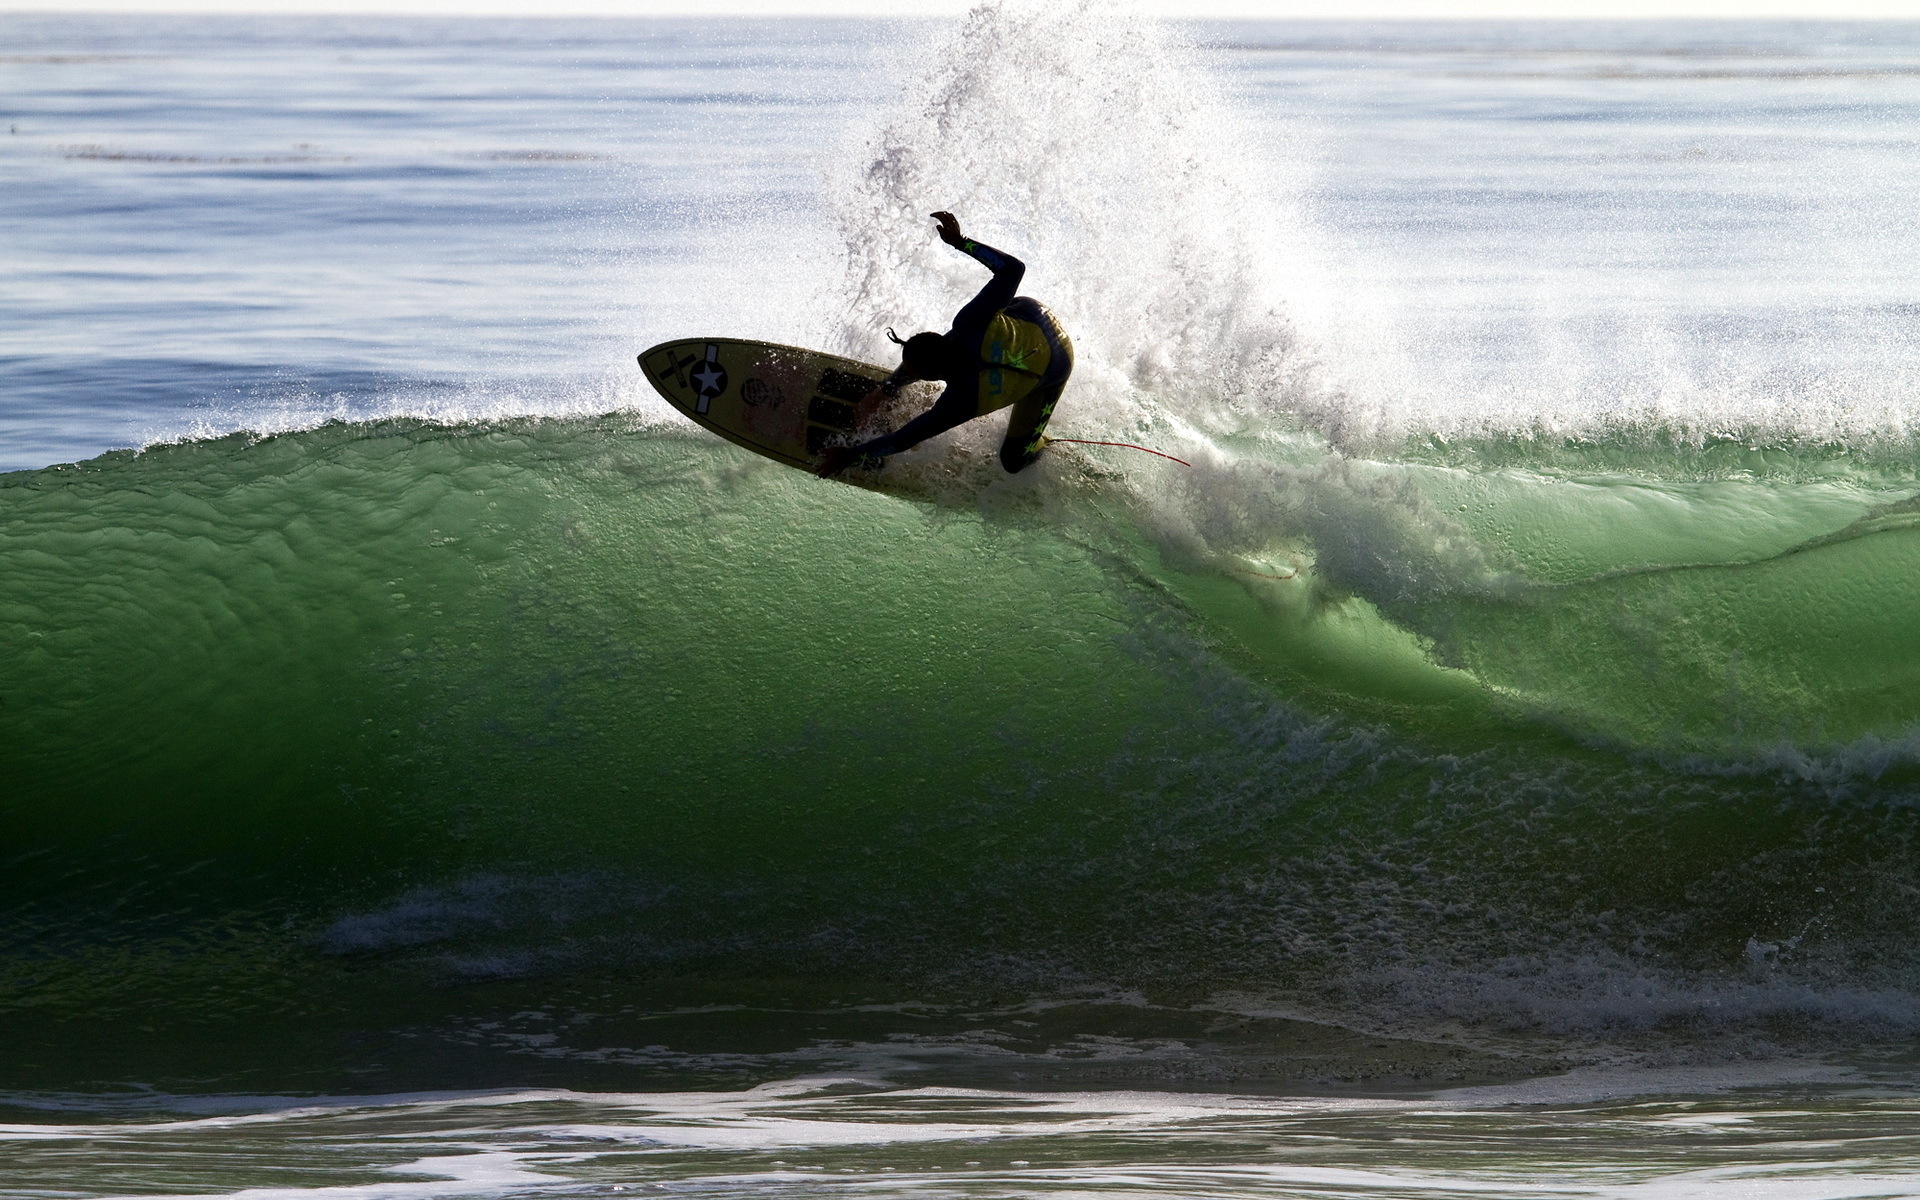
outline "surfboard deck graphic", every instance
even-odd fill
[[[637,360],[651,383],[677,409],[703,427],[743,447],[792,466],[808,469],[825,446],[850,439],[861,422],[875,415],[856,408],[890,373],[886,368],[812,350],[752,340],[705,338],[664,342],[641,353]]]

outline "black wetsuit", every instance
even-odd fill
[[[1013,409],[1001,451],[1002,465],[1015,473],[1037,459],[1045,443],[1043,432],[1073,367],[1072,344],[1050,312],[1034,299],[1015,295],[1025,269],[1020,260],[980,243],[965,239],[959,248],[992,270],[993,278],[956,315],[946,341],[946,388],[931,408],[896,431],[854,447],[859,456],[876,458],[894,454],[984,414],[1010,405]],[[890,393],[921,378],[902,366],[881,387]]]

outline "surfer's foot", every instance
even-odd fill
[[[1011,474],[1017,474],[1038,460],[1052,439],[1042,435],[1036,435],[1026,445],[1017,451],[1003,445],[999,456],[1004,470]]]

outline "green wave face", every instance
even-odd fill
[[[6,1086],[65,1087],[131,1077],[201,1088],[483,1083],[606,1069],[586,1033],[529,1057],[497,1031],[513,1012],[753,1012],[723,1042],[771,1054],[826,1037],[812,1013],[837,1012],[834,1038],[897,1035],[862,1005],[1019,1004],[1130,989],[1150,1002],[1132,1036],[1177,1036],[1187,1007],[1241,997],[1361,1028],[1544,1036],[1552,1054],[1611,1038],[1900,1035],[1913,1021],[1913,673],[1915,532],[1902,521],[1897,467],[1691,478],[1568,472],[1564,464],[1346,463],[1292,451],[1139,477],[1069,458],[953,504],[914,502],[819,482],[703,439],[612,417],[451,428],[398,423],[176,445],[0,478],[0,764],[8,839],[0,895],[10,918],[0,1004],[24,1045]],[[622,1033],[688,1053],[711,1029]],[[494,1038],[496,1060],[421,1050]]]
[[[1325,573],[1257,584],[1257,572],[1236,573],[1274,609],[1307,615],[1306,628],[1280,629],[1264,618],[1245,623],[1248,639],[1283,659],[1330,636],[1341,622],[1368,626],[1376,643],[1417,643],[1431,676],[1523,723],[1542,722],[1629,752],[1692,756],[1729,766],[1764,758],[1846,755],[1848,748],[1906,741],[1919,717],[1914,595],[1907,586],[1916,554],[1911,472],[1889,464],[1843,471],[1809,461],[1807,478],[1760,475],[1659,478],[1673,459],[1647,454],[1635,474],[1376,466],[1397,480],[1418,529],[1384,548],[1415,564],[1426,554],[1427,577],[1396,581],[1388,571],[1367,571],[1330,605]],[[1377,547],[1379,524],[1349,521],[1323,532],[1320,545],[1339,538]],[[1370,664],[1343,660],[1328,675],[1329,685],[1356,691]],[[1471,545],[1471,561],[1446,564],[1433,547]],[[1386,686],[1402,689],[1421,673],[1409,667]],[[1325,558],[1325,550],[1309,545],[1296,559]]]

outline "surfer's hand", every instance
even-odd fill
[[[951,212],[939,211],[929,214],[937,222],[940,239],[950,246],[959,248],[964,240],[957,220]]]
[[[851,446],[832,446],[823,451],[813,470],[816,476],[823,479],[831,478],[841,473],[854,463],[858,456]]]

